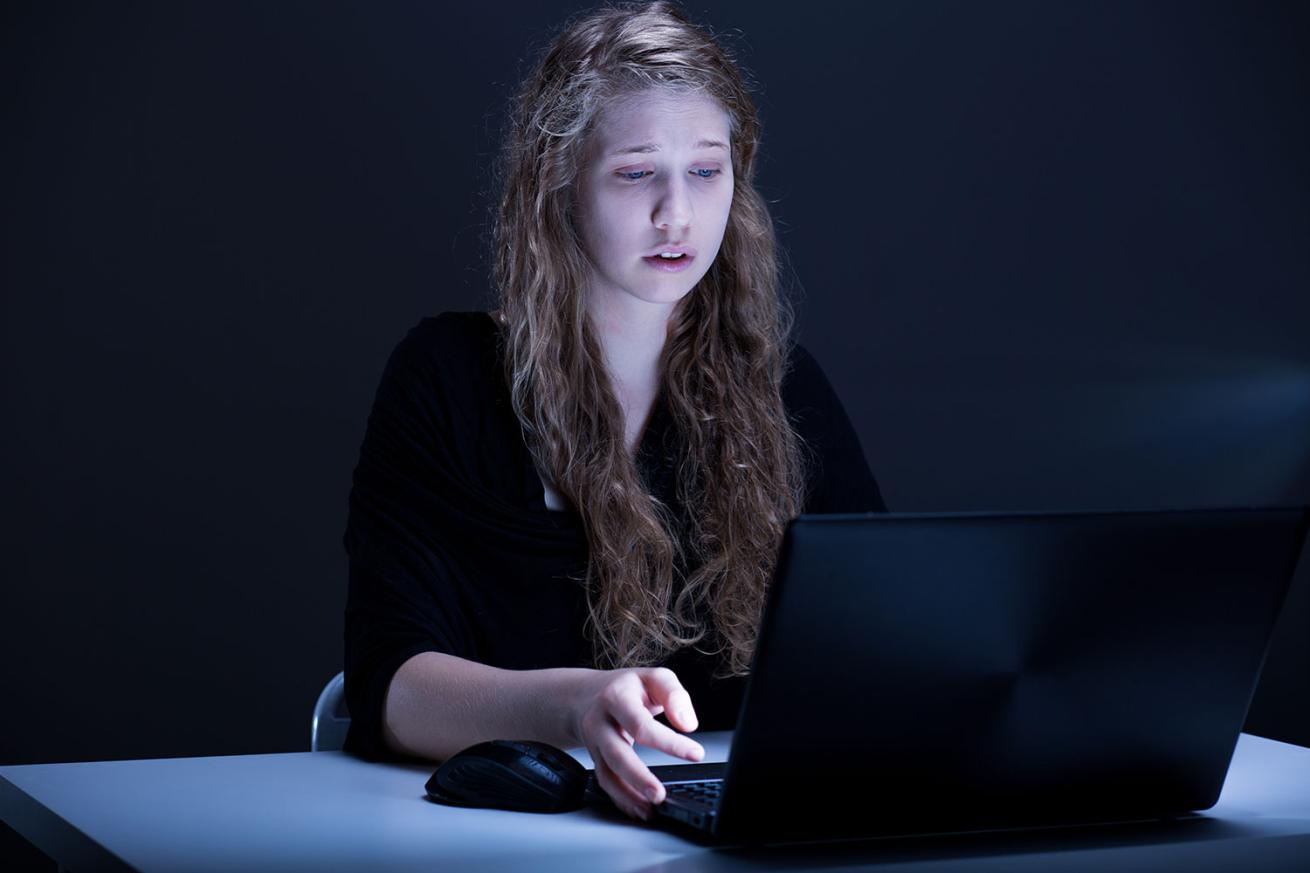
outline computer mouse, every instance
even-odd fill
[[[560,812],[578,809],[583,806],[589,771],[569,754],[547,743],[527,740],[493,740],[476,744],[458,752],[440,765],[426,784],[427,797],[433,801],[450,805],[532,812]]]

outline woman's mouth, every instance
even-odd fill
[[[667,257],[660,255],[644,257],[643,260],[652,267],[663,272],[679,272],[688,268],[694,256],[687,254],[683,254],[673,257]]]

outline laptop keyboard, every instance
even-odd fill
[[[718,805],[723,782],[721,779],[666,784],[666,791],[669,796],[699,801],[713,807]]]

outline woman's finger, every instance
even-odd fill
[[[664,667],[655,667],[641,671],[641,677],[647,693],[653,703],[663,707],[664,714],[674,726],[685,733],[696,731],[698,723],[690,695],[681,684],[676,675],[671,669]]]
[[[618,807],[631,817],[643,820],[649,820],[649,803],[636,795],[631,787],[619,779],[596,748],[588,747],[595,766],[597,781]]]
[[[637,797],[646,803],[659,803],[663,801],[665,793],[663,785],[652,773],[630,745],[623,741],[616,727],[609,737],[600,737],[597,741],[597,746],[607,765],[618,779]]]
[[[625,732],[624,739],[663,751],[669,755],[699,762],[704,756],[704,749],[700,744],[656,720],[642,703],[629,694],[617,695],[608,702],[608,710],[620,730]]]

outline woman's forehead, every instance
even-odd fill
[[[616,98],[598,115],[592,144],[604,157],[616,153],[645,153],[661,150],[710,148],[727,145],[730,126],[728,114],[713,98],[698,92],[674,93],[656,91]]]

